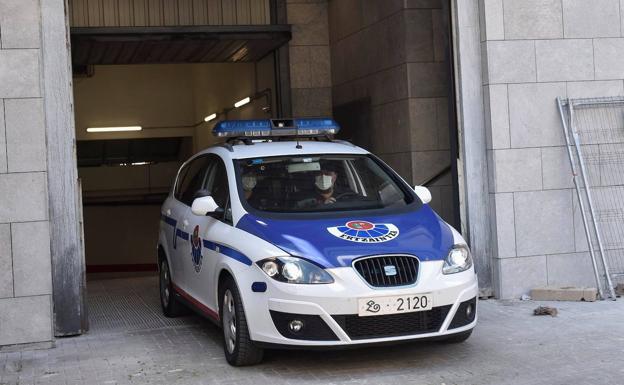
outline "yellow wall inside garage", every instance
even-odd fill
[[[91,140],[169,137],[186,137],[189,141],[178,162],[160,163],[148,166],[111,166],[79,168],[84,199],[116,197],[121,200],[139,196],[143,194],[168,191],[180,164],[191,154],[215,143],[211,130],[219,119],[267,118],[271,116],[262,110],[268,103],[265,98],[256,99],[247,105],[220,115],[216,120],[206,123],[202,119],[209,114],[231,108],[236,101],[273,86],[273,59],[269,57],[258,63],[233,63],[94,66],[94,77],[74,78],[76,140]],[[153,263],[159,220],[159,205],[134,205],[100,206],[86,205],[83,210],[85,238],[86,260],[88,266],[99,265],[140,264]],[[144,127],[143,131],[120,133],[86,133],[86,127],[124,126],[137,125]]]

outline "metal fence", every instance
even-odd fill
[[[574,99],[557,99],[577,194],[575,205],[575,215],[582,218],[583,233],[592,262],[600,295],[603,299],[608,295],[615,300],[614,284],[624,282],[624,97],[610,97],[606,98]]]

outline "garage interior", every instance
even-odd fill
[[[210,131],[215,120],[225,118],[271,118],[273,73],[272,56],[262,61],[255,63],[142,64],[124,65],[94,65],[88,77],[75,78],[74,83],[78,169],[83,191],[84,221],[87,272],[155,270],[154,249],[156,245],[161,205],[182,162],[196,152],[214,143]],[[121,127],[138,126],[140,131],[116,132],[87,132],[87,128]],[[236,102],[247,97],[255,98],[246,105],[227,111]],[[217,113],[208,123],[203,119]]]
[[[284,61],[284,51],[291,37],[291,25],[276,24],[275,1],[158,1],[134,0],[130,2],[69,0],[78,170],[82,190],[84,245],[91,330],[128,330],[145,326],[156,327],[171,325],[160,313],[155,280],[145,279],[156,272],[155,254],[161,207],[181,163],[196,152],[214,143],[210,130],[219,119],[267,118],[285,116],[290,106],[290,76],[294,86],[297,81],[296,66],[313,66],[299,61],[297,57]],[[332,41],[332,71],[333,115],[343,128],[339,138],[349,140],[376,153],[407,180],[430,187],[434,199],[431,206],[447,221],[459,226],[456,159],[457,147],[454,119],[452,82],[447,33],[432,39],[436,52],[422,72],[414,74],[422,84],[416,99],[410,99],[407,116],[402,115],[403,102],[382,101],[376,93],[384,93],[383,87],[398,87],[390,82],[380,81],[374,70],[354,80],[360,92],[346,92],[345,88],[354,82],[348,77],[367,70],[358,65],[349,73],[345,54],[356,55],[356,62],[366,61],[366,49],[356,52],[342,41]],[[393,152],[403,137],[378,128],[397,126],[412,136],[411,161],[423,166],[412,170],[401,155]],[[444,8],[432,11],[426,28],[432,36],[448,27]],[[140,127],[139,131],[107,132],[88,132],[87,128]],[[249,102],[237,108],[233,105],[249,97]],[[330,16],[327,28],[338,29]],[[329,9],[340,6],[330,1]],[[435,67],[435,76],[427,75]],[[337,66],[335,60],[346,61]]]

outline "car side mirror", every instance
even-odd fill
[[[223,213],[223,209],[218,206],[214,200],[212,196],[203,196],[193,200],[191,208],[192,213],[199,216],[214,215],[214,214]]]
[[[423,203],[423,204],[427,204],[431,202],[432,198],[431,192],[430,191],[427,187],[421,186],[416,186],[415,185],[414,190],[419,198]]]

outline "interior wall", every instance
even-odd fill
[[[422,2],[341,0],[329,2],[329,21],[331,56],[333,105],[335,113],[345,106],[357,104],[366,105],[368,110],[359,112],[370,116],[371,125],[361,128],[369,131],[364,135],[367,143],[360,143],[379,156],[412,184],[421,184],[448,168],[451,162],[449,130],[448,107],[449,82],[450,76],[446,41],[444,0]],[[430,186],[433,197],[432,205],[445,220],[453,222],[454,212],[452,179],[445,175]]]
[[[76,140],[113,139],[185,136],[193,136],[193,129],[183,127],[195,124],[193,97],[192,89],[194,85],[193,70],[194,64],[178,64],[174,65],[132,65],[94,66],[94,77],[74,78],[74,89],[76,132]],[[138,125],[145,127],[144,131],[120,133],[86,133],[86,127],[129,126]],[[159,129],[147,127],[164,127]]]
[[[160,218],[160,205],[125,205],[123,206],[85,206],[83,210],[86,262],[88,271],[103,265],[156,265],[156,248]]]
[[[194,65],[192,74],[193,82],[192,94],[194,103],[194,119],[201,122],[207,116],[215,112],[219,116],[213,121],[198,125],[194,131],[194,150],[199,151],[214,144],[219,140],[211,135],[214,124],[223,119],[241,119],[270,118],[272,114],[264,112],[262,108],[268,104],[265,98],[258,98],[239,108],[234,109],[234,103],[246,97],[251,97],[266,88],[274,88],[273,59],[271,54],[259,63],[230,63],[222,65]]]

